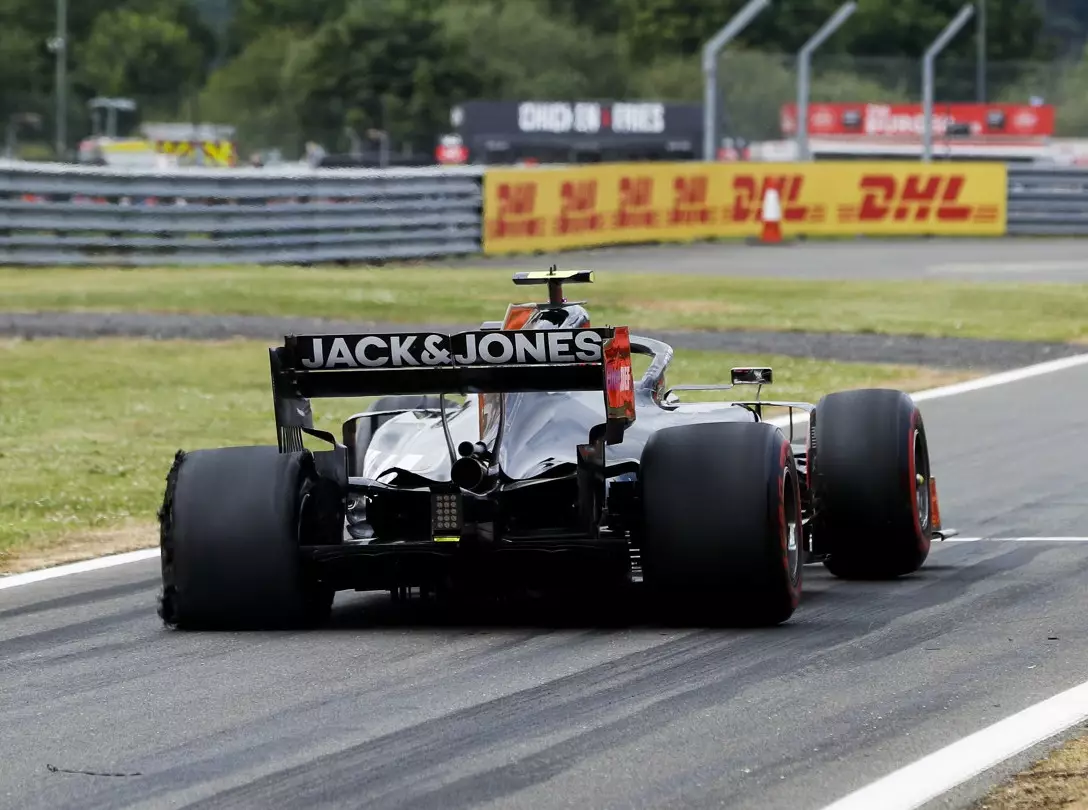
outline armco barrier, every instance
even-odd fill
[[[808,163],[645,163],[533,169],[489,170],[485,176],[484,253],[498,254],[639,242],[679,242],[710,238],[753,237],[760,233],[763,194],[772,180],[780,189],[783,230],[787,236],[901,236],[950,235],[999,236],[1005,234],[1007,171],[1003,163],[852,162]]]
[[[0,265],[138,265],[252,263],[306,263],[393,259],[479,253],[481,246],[481,170],[472,168],[431,168],[388,170],[314,170],[304,167],[226,170],[174,170],[157,174],[82,166],[0,162]]]
[[[769,179],[776,178],[782,190],[783,227],[787,236],[916,235],[1088,235],[1088,169],[1011,166],[967,163],[867,162],[762,164],[647,163],[515,169],[441,168],[374,170],[286,168],[282,169],[177,170],[155,174],[101,168],[0,161],[0,265],[127,265],[345,262],[488,253],[497,254],[640,242],[678,242],[708,238],[757,236],[762,196]]]
[[[1088,236],[1088,169],[1049,167],[1014,166],[1009,168],[1008,185],[1008,234],[1029,236],[1059,235]]]

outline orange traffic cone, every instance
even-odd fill
[[[782,242],[781,220],[782,214],[779,191],[775,182],[769,182],[765,190],[761,212],[762,230],[760,242],[764,244],[778,244]]]

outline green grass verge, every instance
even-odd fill
[[[0,539],[0,571],[11,571],[112,551],[143,547],[156,542],[153,526],[166,473],[176,449],[275,442],[265,341],[194,342],[117,339],[8,341],[0,340]],[[814,401],[827,391],[878,384],[917,390],[968,376],[941,374],[910,367],[823,362],[773,357],[750,358],[715,353],[678,351],[669,382],[727,382],[729,366],[758,362],[775,366],[777,382],[764,396]],[[332,430],[362,402],[325,400],[315,402],[316,422]]]
[[[1082,341],[1088,338],[1088,284],[976,284],[935,281],[856,282],[737,279],[708,276],[629,274],[611,271],[598,273],[596,285],[570,288],[571,297],[588,297],[597,323],[627,324],[640,329],[756,329],[864,332],[1026,340]],[[0,269],[0,309],[8,311],[69,310],[313,316],[367,320],[377,322],[472,324],[501,317],[509,301],[539,298],[539,288],[513,288],[509,271],[450,269],[304,269],[264,268],[137,269]]]

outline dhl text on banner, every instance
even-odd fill
[[[756,236],[760,233],[762,201],[769,184],[779,188],[784,234],[790,236],[899,235],[1003,235],[1006,227],[1006,167],[1002,164],[923,165],[916,162],[831,162],[810,164],[712,164],[688,163],[652,164],[603,164],[572,168],[508,169],[488,170],[485,175],[484,252],[497,254],[627,243]]]

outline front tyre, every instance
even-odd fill
[[[824,566],[835,576],[852,579],[891,579],[917,571],[929,555],[934,524],[930,501],[930,460],[922,415],[910,396],[897,390],[864,389],[827,395],[818,403],[813,416],[809,464],[814,514],[811,531],[817,551],[829,554]]]
[[[779,429],[766,423],[701,423],[668,428],[652,436],[642,455],[640,476],[643,523],[640,545],[644,581],[653,601],[665,604],[670,611],[714,624],[741,626],[776,625],[789,619],[799,603],[802,583],[802,519],[798,476],[791,447]]]

